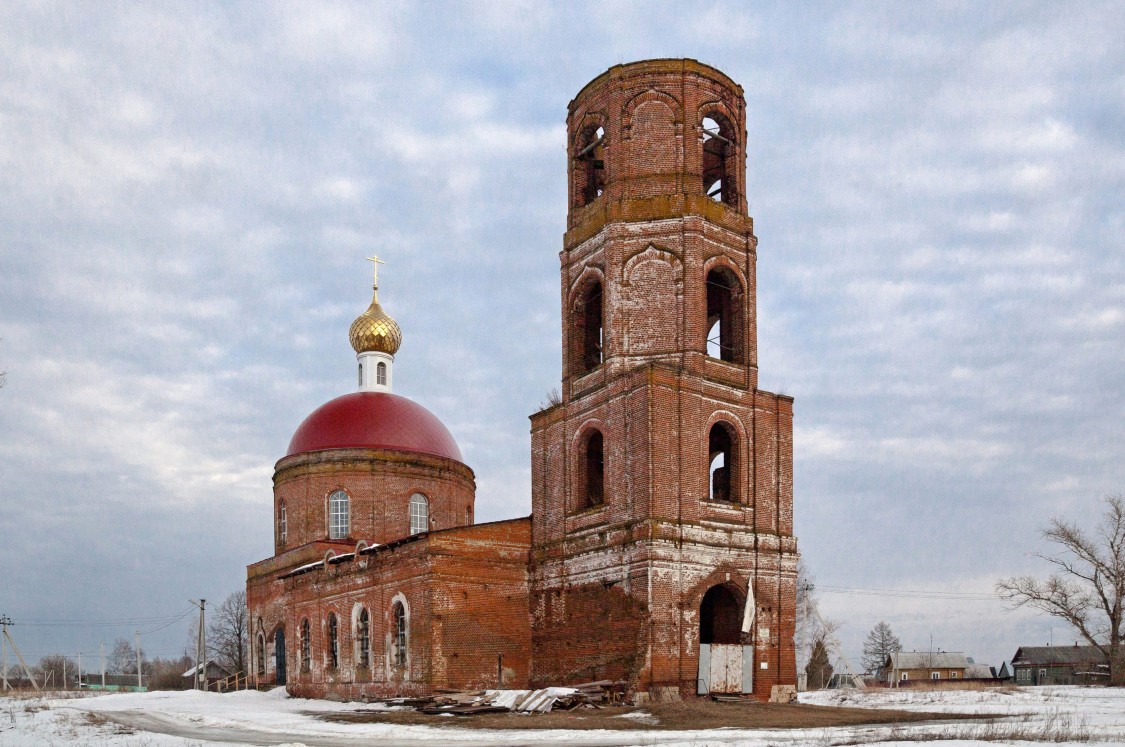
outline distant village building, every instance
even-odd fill
[[[1026,646],[1018,648],[1011,662],[1014,684],[1026,685],[1105,684],[1108,680],[1108,658],[1098,647],[1092,646]]]
[[[91,673],[83,673],[80,677],[76,677],[77,686],[82,689],[117,691],[146,692],[148,687],[148,676],[142,674],[139,685],[137,673],[107,673],[103,675],[97,671]]]
[[[957,680],[964,680],[970,662],[962,652],[908,652],[900,651],[889,655],[880,673],[879,680],[893,686],[906,683]]]
[[[212,660],[208,660],[205,670],[205,675],[206,687],[209,689],[217,683],[224,681],[232,676],[234,673]],[[186,682],[186,686],[189,690],[197,684],[197,674],[199,670],[199,665],[195,665],[183,673],[182,677]]]
[[[394,393],[393,365],[403,334],[376,297],[350,328],[360,391],[330,400],[301,423],[274,472],[274,555],[248,567],[247,596],[252,625],[251,658],[258,681],[283,684],[296,696],[357,698],[430,693],[438,688],[529,687],[618,678],[642,696],[661,700],[714,691],[788,700],[797,680],[794,642],[797,546],[793,530],[792,398],[758,389],[756,293],[757,242],[746,201],[746,107],[742,89],[719,70],[679,58],[615,66],[585,86],[568,107],[569,215],[560,258],[563,370],[559,400],[531,416],[531,516],[480,524],[475,522],[476,477],[447,428],[423,406]]]

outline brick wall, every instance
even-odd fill
[[[527,685],[531,646],[526,573],[531,521],[523,518],[427,533],[385,545],[346,561],[285,578],[286,572],[301,567],[294,552],[288,569],[262,563],[251,566],[248,582],[248,605],[255,642],[260,631],[267,641],[267,682],[275,675],[274,644],[278,627],[285,631],[288,692],[299,697],[340,697],[348,699],[430,693],[436,687],[461,688],[495,687],[500,678],[507,688]],[[392,610],[397,600],[409,611],[407,666],[395,666]],[[370,666],[360,667],[356,647],[356,618],[362,606],[370,615]],[[329,613],[338,618],[338,663],[330,667],[328,625]],[[300,633],[302,621],[309,620],[311,658],[307,669],[302,667]],[[498,655],[504,656],[498,672]]]
[[[713,585],[727,584],[744,605],[753,591],[752,622],[742,641],[755,648],[754,694],[767,699],[774,684],[795,684],[796,541],[792,534],[792,399],[757,389],[756,270],[757,241],[745,209],[745,106],[740,88],[718,71],[690,60],[659,60],[614,67],[586,86],[570,105],[571,207],[561,260],[563,403],[532,416],[532,683],[626,676],[637,689],[657,694],[694,693],[698,671],[699,613],[703,597]],[[708,357],[708,275],[715,269],[734,279],[728,320],[738,352],[734,361]],[[705,194],[702,119],[719,116],[729,123],[729,182],[721,203]],[[593,277],[603,290],[602,364],[591,370],[581,359],[586,332],[575,320],[576,303]],[[711,501],[709,432],[718,421],[734,437],[729,465],[734,502]],[[588,507],[582,499],[583,435],[596,428],[604,440],[604,504]],[[587,166],[579,155],[592,122],[603,128],[604,191],[597,198],[584,191]]]
[[[345,490],[350,497],[350,544],[362,539],[370,543],[384,543],[410,534],[409,503],[412,495],[419,492],[429,500],[430,530],[437,530],[472,524],[475,511],[475,482],[472,470],[459,462],[438,456],[378,449],[334,449],[293,455],[278,461],[274,477],[274,505],[275,541],[278,552],[328,538],[328,497],[335,490]],[[280,501],[285,501],[288,527],[287,540],[283,545],[277,535],[276,524]]]

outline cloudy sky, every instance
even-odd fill
[[[1007,612],[990,594],[998,577],[1044,570],[1037,531],[1054,514],[1092,521],[1105,494],[1125,491],[1125,251],[1125,16],[1114,3],[638,4],[0,3],[0,369],[8,372],[0,397],[0,604],[27,656],[86,651],[140,629],[149,654],[178,655],[186,642],[188,598],[221,599],[244,584],[245,566],[272,553],[271,471],[299,422],[320,403],[355,388],[347,326],[369,301],[369,253],[385,256],[381,298],[406,334],[396,365],[396,391],[424,404],[448,424],[478,478],[478,520],[524,515],[530,510],[528,417],[560,379],[558,259],[565,218],[564,122],[568,100],[609,65],[652,57],[692,57],[720,68],[745,87],[748,105],[749,200],[758,238],[761,386],[796,397],[796,520],[801,550],[851,657],[880,618],[890,623],[908,649],[938,646],[996,664],[1021,644],[1072,643],[1072,632],[1040,616]]]

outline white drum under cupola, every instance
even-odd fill
[[[392,393],[394,356],[402,343],[402,333],[397,323],[382,309],[377,296],[378,285],[376,280],[373,289],[373,299],[367,310],[354,320],[349,331],[350,342],[357,354],[358,368],[358,391]]]

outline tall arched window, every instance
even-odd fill
[[[278,545],[284,545],[287,541],[287,511],[285,499],[280,499],[278,505],[277,526],[278,524]]]
[[[583,491],[579,507],[583,509],[604,504],[604,439],[602,433],[595,429],[591,429],[583,439],[580,455],[582,470],[580,485]]]
[[[330,612],[328,616],[327,624],[328,630],[328,647],[329,667],[333,669],[337,668],[339,663],[338,634],[338,623],[336,615]]]
[[[738,199],[734,169],[737,161],[735,154],[737,136],[731,122],[722,113],[712,112],[702,119],[703,173],[702,186],[704,193],[716,201],[731,205],[738,205]]]
[[[337,490],[330,495],[328,500],[329,518],[329,539],[344,539],[349,536],[350,528],[350,502],[348,494],[342,490]]]
[[[265,649],[266,641],[263,633],[259,632],[257,637],[256,652],[256,671],[259,676],[264,676],[266,672],[265,655]]]
[[[387,366],[385,362],[378,362],[376,370],[376,380],[378,385],[385,386],[387,383]]]
[[[306,672],[310,671],[311,665],[311,646],[310,625],[308,619],[304,618],[300,625],[300,645],[301,671]]]
[[[710,431],[708,441],[710,490],[709,495],[711,500],[725,502],[738,502],[737,490],[736,438],[732,428],[726,423],[718,422],[713,425]]]
[[[410,534],[415,534],[428,531],[429,527],[429,506],[428,499],[420,493],[416,493],[411,496],[409,504]]]
[[[603,310],[602,287],[599,278],[593,277],[585,281],[576,296],[572,314],[572,373],[581,374],[593,370],[603,363]]]
[[[275,680],[276,684],[281,685],[286,684],[287,680],[287,654],[286,647],[285,632],[283,627],[278,627],[274,633]]]
[[[356,616],[354,642],[355,650],[355,660],[358,667],[368,667],[370,663],[370,623],[369,614],[366,608],[360,608]]]
[[[591,203],[601,195],[605,186],[604,149],[604,129],[596,123],[583,130],[575,144],[575,186],[577,190],[576,207]]]
[[[408,640],[408,621],[405,606],[400,602],[395,602],[392,609],[393,665],[398,668],[404,668],[407,662]]]
[[[744,293],[739,279],[729,268],[721,267],[709,271],[706,278],[707,310],[707,352],[709,356],[736,363],[744,363],[743,343],[744,339]]]

